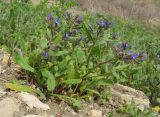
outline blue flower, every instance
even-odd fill
[[[132,59],[135,60],[139,57],[139,53],[136,53],[132,54]]]
[[[69,39],[70,37],[70,32],[67,32],[66,35],[66,39]]]
[[[59,18],[56,18],[55,22],[57,26],[58,25],[61,23],[61,22]]]
[[[49,57],[49,53],[48,52],[44,52],[43,55],[46,59],[47,58]]]
[[[48,20],[52,20],[53,18],[52,14],[48,14],[47,18]]]
[[[105,21],[103,21],[99,24],[103,27],[106,28],[107,26],[107,22]]]
[[[129,43],[127,42],[125,42],[124,45],[124,49],[128,48],[129,47]]]
[[[105,20],[101,22],[100,20],[96,20],[97,24],[100,26],[104,28],[109,28],[110,23]]]

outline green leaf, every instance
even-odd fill
[[[16,63],[20,65],[24,70],[27,70],[31,72],[34,72],[34,68],[29,65],[28,57],[23,57],[19,55],[16,55],[15,58]]]
[[[26,52],[27,54],[29,47],[28,49],[29,44],[27,40],[27,42],[24,40],[20,40],[20,46],[25,54]]]
[[[113,76],[117,78],[117,79],[121,78],[119,76],[119,74],[117,74],[117,73],[114,68],[112,71]]]
[[[91,33],[87,27],[85,23],[83,23],[83,26],[84,34],[85,32],[88,38],[89,39],[90,39],[94,42],[93,38],[91,34]]]
[[[99,86],[109,86],[109,83],[105,82],[107,81],[100,80],[98,81],[97,81],[96,85]]]
[[[116,67],[113,68],[116,70],[122,70],[128,67],[129,66],[131,65],[128,64],[126,65],[120,65]]]
[[[55,38],[55,42],[57,43],[61,43],[62,41],[62,36],[63,38],[62,33],[58,33],[56,37]]]
[[[73,105],[75,107],[80,108],[81,107],[81,103],[80,100],[78,100],[74,98],[67,96],[56,94],[50,94],[55,97],[56,97],[61,100],[63,100],[71,105]]]
[[[78,77],[78,73],[76,71],[73,61],[70,61],[70,62],[67,68],[67,79],[77,79]]]
[[[127,77],[126,73],[122,71],[121,73],[124,77],[128,78]]]
[[[69,85],[78,84],[82,82],[82,79],[69,79],[62,82]]]
[[[86,89],[86,91],[90,92],[90,93],[99,95],[100,97],[100,93],[98,91],[91,89]]]
[[[64,51],[59,51],[55,53],[56,52],[51,51],[50,53],[49,51],[50,56],[57,57],[57,56],[61,56],[65,55],[69,53],[67,50],[62,50]]]
[[[101,52],[100,46],[96,46],[92,48],[90,53],[90,57],[92,55],[100,55],[100,51]]]
[[[64,57],[62,61],[58,64],[59,69],[62,70],[66,69],[68,65],[69,60],[70,62],[71,57],[69,56],[65,56],[67,57]]]
[[[75,107],[80,108],[81,107],[81,103],[80,100],[79,100],[72,98],[72,103],[73,101],[72,105]]]
[[[35,94],[36,93],[40,96],[39,99],[44,100],[46,100],[46,96],[39,90],[35,90]]]
[[[79,63],[82,63],[86,61],[86,59],[85,52],[81,49],[83,48],[77,48],[76,51],[76,56],[78,60]]]
[[[48,42],[47,39],[42,38],[40,41],[40,43],[39,43],[41,48],[45,48],[46,47]]]
[[[48,91],[53,91],[55,87],[55,80],[54,76],[50,73],[51,72],[46,69],[44,69],[40,72],[42,72],[42,76],[47,78],[47,85]]]
[[[16,92],[18,92],[23,91],[21,92],[35,93],[37,94],[41,97],[39,98],[45,100],[46,98],[44,94],[39,90],[34,89],[28,86],[15,83],[7,83],[6,82],[5,87],[12,90]]]
[[[28,86],[17,84],[9,83],[7,83],[5,84],[6,88],[7,88],[17,92],[22,91],[26,92],[31,93],[35,92],[35,90]]]
[[[96,46],[97,46],[107,43],[107,41],[111,41],[113,40],[109,40],[110,36],[110,33],[106,32],[105,32],[103,37],[100,39],[96,41]]]

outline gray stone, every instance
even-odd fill
[[[5,92],[3,87],[0,85],[0,98],[5,95],[8,93],[6,92]]]
[[[55,117],[52,115],[48,115],[44,114],[46,115],[27,115],[22,117]]]
[[[4,54],[3,58],[2,63],[4,66],[10,66],[11,62],[11,55],[9,54]]]
[[[8,97],[4,98],[4,99],[0,101],[0,117],[14,117],[14,113],[19,111],[20,102],[16,99],[15,98]]]
[[[129,104],[134,103],[140,110],[144,110],[144,108],[149,108],[150,102],[147,96],[141,91],[136,90],[132,88],[118,84],[114,84],[116,85],[111,86],[109,89],[112,94],[111,98],[109,99],[109,103],[113,106],[119,108],[117,107],[121,107],[125,104]]]
[[[34,107],[38,109],[45,110],[49,110],[50,108],[48,105],[43,103],[35,96],[26,92],[20,92],[22,93],[18,93],[17,96],[18,98],[28,105],[28,107],[32,109]]]
[[[98,110],[92,110],[88,113],[89,117],[102,117],[102,111]]]

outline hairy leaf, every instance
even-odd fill
[[[62,82],[69,85],[78,84],[82,82],[82,79],[69,79]]]
[[[55,85],[55,80],[54,76],[50,73],[51,72],[46,69],[44,69],[41,71],[44,78],[45,76],[47,79],[47,85],[48,91],[53,91],[55,87],[56,83]]]
[[[34,72],[34,68],[29,65],[28,57],[23,57],[19,55],[16,55],[15,58],[16,63],[18,64],[24,69],[31,72]]]

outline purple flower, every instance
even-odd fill
[[[97,24],[102,27],[105,28],[109,28],[109,27],[111,23],[110,23],[105,20],[101,22],[100,20],[96,20]]]
[[[52,20],[53,18],[52,14],[48,14],[47,18],[48,20]]]
[[[59,18],[56,18],[55,22],[57,26],[58,25],[61,23],[61,22]]]
[[[127,41],[126,43],[125,41],[124,46],[125,49],[129,47],[129,43]]]
[[[70,32],[67,32],[65,36],[66,36],[66,39],[69,39],[70,37]]]
[[[139,53],[136,53],[132,54],[132,59],[135,60],[139,57]]]
[[[47,58],[49,57],[49,53],[48,52],[44,52],[43,55],[46,59]]]
[[[78,23],[82,22],[83,18],[83,16],[78,16],[76,19],[77,24]]]
[[[106,28],[107,26],[107,22],[105,21],[103,21],[99,24],[103,27]]]

